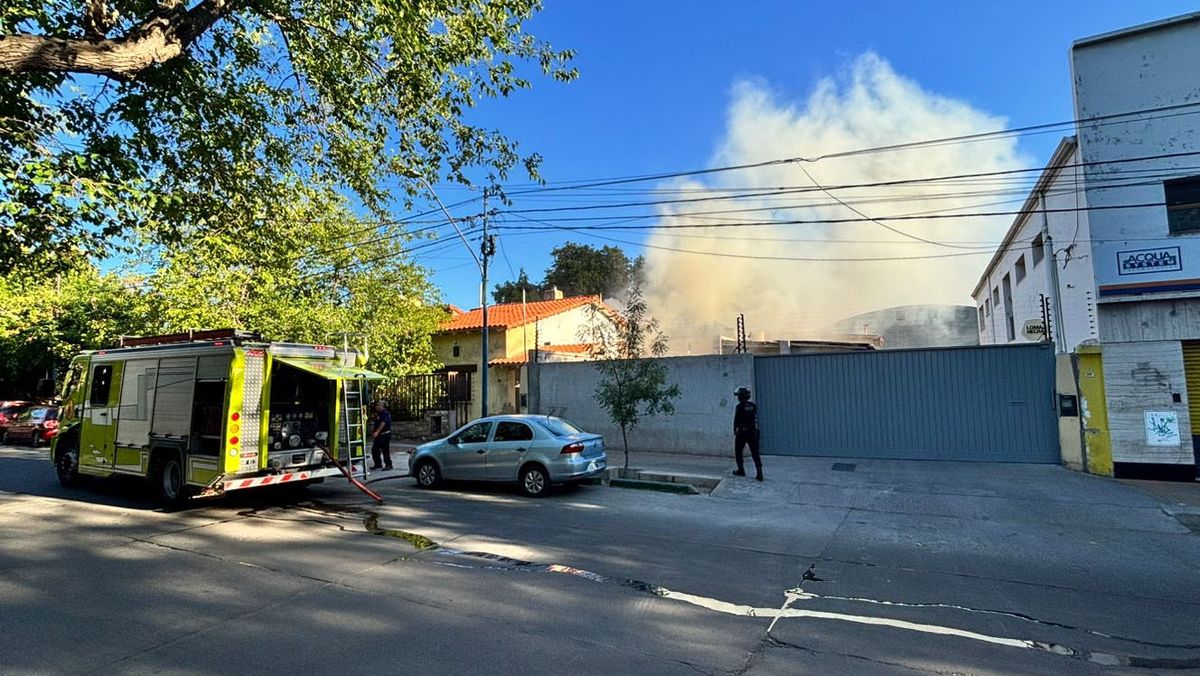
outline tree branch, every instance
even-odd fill
[[[63,38],[26,34],[0,36],[0,74],[13,74],[25,72],[64,72],[97,74],[120,80],[131,80],[146,69],[177,57],[196,39],[222,18],[239,8],[241,0],[203,0],[191,10],[184,10],[181,2],[165,2],[160,5],[160,10],[133,27],[124,36],[108,39]]]

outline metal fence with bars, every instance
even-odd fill
[[[375,387],[375,397],[388,400],[394,421],[414,421],[423,420],[429,411],[446,411],[455,413],[455,421],[464,422],[469,418],[472,388],[472,372],[438,373],[402,376]]]

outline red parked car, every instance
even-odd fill
[[[50,441],[58,432],[58,418],[59,408],[55,406],[34,406],[17,416],[4,433],[4,439],[6,443],[21,441],[27,442],[33,447]]]
[[[12,400],[0,400],[0,436],[4,433],[11,422],[21,413],[33,406],[33,402]]]

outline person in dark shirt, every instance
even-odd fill
[[[374,422],[372,432],[373,441],[371,450],[373,463],[372,470],[392,470],[393,466],[390,453],[391,417],[387,409],[386,401],[376,401]],[[381,457],[383,463],[381,467]]]
[[[763,475],[762,464],[759,449],[759,433],[757,421],[757,405],[750,401],[751,394],[749,389],[745,387],[740,387],[734,392],[739,401],[735,409],[734,418],[735,456],[737,468],[734,474],[738,476],[745,476],[743,453],[745,446],[749,445],[751,456],[756,468],[756,481],[763,481]]]

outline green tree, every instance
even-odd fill
[[[520,268],[517,280],[498,284],[492,294],[495,303],[518,303],[524,300],[531,302],[540,300],[542,287],[531,282],[524,268]]]
[[[581,339],[593,345],[594,364],[601,377],[595,392],[596,401],[607,413],[611,421],[621,429],[625,471],[629,468],[628,431],[635,428],[643,416],[672,415],[676,412],[672,401],[681,395],[678,385],[668,383],[669,369],[661,359],[668,349],[667,338],[659,329],[657,320],[650,316],[639,283],[634,283],[626,293],[624,311],[617,311],[615,321],[596,308],[581,334]]]
[[[84,0],[75,1],[7,0],[0,4],[0,269],[43,266],[74,250],[100,257],[144,241],[170,245],[185,236],[251,232],[276,215],[276,207],[311,192],[351,195],[358,211],[377,221],[412,203],[427,182],[498,183],[518,166],[536,178],[539,156],[520,153],[516,143],[498,131],[468,123],[469,112],[481,99],[503,97],[529,86],[536,70],[560,82],[575,78],[571,51],[557,51],[524,31],[524,22],[541,9],[538,0]]]
[[[568,242],[552,250],[553,263],[546,272],[542,287],[556,286],[569,296],[598,294],[607,297],[615,297],[636,282],[640,284],[641,256],[631,261],[621,248],[609,245],[599,249],[588,245]]]
[[[370,368],[390,376],[429,371],[437,366],[430,337],[445,314],[424,270],[406,259],[402,251],[408,237],[372,237],[365,246],[353,246],[363,236],[361,223],[336,205],[322,209],[294,207],[281,218],[247,234],[206,232],[158,254],[158,269],[148,278],[148,296],[163,331],[177,331],[192,328],[232,327],[258,331],[273,340],[340,344],[344,333],[364,337],[371,351]]]
[[[152,313],[135,280],[121,278],[113,273],[103,274],[87,264],[78,264],[69,270],[47,277],[35,279],[25,274],[0,275],[0,381],[0,398],[32,395],[39,380],[61,374],[72,356],[81,350],[114,346],[121,335],[147,332],[153,326]]]

